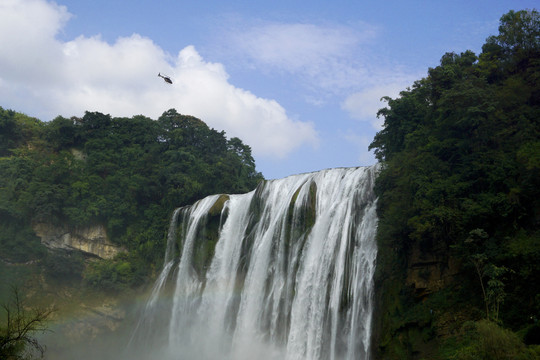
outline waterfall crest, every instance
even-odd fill
[[[373,293],[373,279],[376,255],[375,233],[377,224],[376,203],[373,186],[378,166],[332,169],[263,182],[252,192],[240,195],[212,195],[189,207],[178,209],[172,217],[163,269],[155,284],[128,348],[134,358],[191,359],[369,359]]]

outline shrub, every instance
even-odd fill
[[[448,354],[448,359],[463,360],[521,360],[535,359],[534,355],[532,350],[527,348],[517,335],[513,332],[503,328],[493,322],[485,320],[481,320],[476,322],[466,322],[462,329],[463,333],[461,341],[456,346],[452,354]]]
[[[49,251],[43,262],[47,274],[56,279],[80,279],[84,268],[84,258],[81,252],[75,251],[55,250],[57,251]]]
[[[121,291],[141,284],[144,280],[144,263],[136,257],[126,254],[122,254],[113,259],[108,259],[98,260],[90,264],[85,270],[83,274],[84,279],[87,284],[95,288],[113,291]]]

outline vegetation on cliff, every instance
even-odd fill
[[[385,98],[388,105],[377,113],[385,119],[384,127],[375,137],[370,147],[384,166],[375,186],[379,197],[380,222],[378,236],[380,247],[378,283],[380,295],[379,356],[386,359],[422,358],[438,359],[500,359],[534,358],[532,347],[528,349],[522,344],[540,344],[538,320],[540,316],[540,207],[540,17],[536,10],[508,12],[501,17],[498,35],[487,38],[479,56],[470,51],[444,54],[438,67],[429,69],[427,77],[417,81],[395,99]],[[505,342],[496,340],[490,345],[482,345],[496,333],[499,338],[511,339],[504,328],[521,335],[511,353],[490,356],[486,350],[497,351]]]
[[[42,358],[45,350],[43,346],[38,341],[36,337],[36,333],[41,333],[47,330],[47,322],[53,310],[49,308],[30,307],[25,303],[24,296],[19,292],[18,288],[13,287],[11,293],[11,299],[0,307],[0,318],[2,322],[0,326],[0,359],[12,360]]]
[[[157,121],[140,115],[129,118],[114,118],[105,114],[88,112],[81,118],[56,118],[49,122],[44,122],[13,111],[0,108],[0,250],[3,262],[27,262],[39,259],[48,264],[47,269],[59,269],[61,274],[81,272],[81,258],[61,253],[47,254],[32,230],[31,224],[41,222],[75,227],[104,223],[111,241],[130,251],[114,259],[94,263],[86,269],[85,277],[88,283],[104,288],[118,289],[141,283],[154,264],[160,264],[170,216],[174,208],[192,203],[205,196],[216,193],[237,193],[252,190],[263,176],[256,171],[250,148],[237,138],[226,139],[224,132],[211,129],[202,121],[194,117],[180,114],[173,109],[166,111]],[[60,261],[62,266],[48,266]]]

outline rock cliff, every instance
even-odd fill
[[[447,251],[428,251],[422,250],[418,244],[414,243],[407,259],[406,285],[414,290],[414,295],[417,299],[421,299],[428,295],[436,292],[446,287],[455,281],[454,277],[459,273],[460,266],[453,258],[449,256]]]
[[[41,223],[32,225],[37,236],[40,237],[42,243],[49,248],[55,249],[78,250],[104,259],[108,259],[112,258],[120,252],[126,251],[123,248],[111,243],[108,239],[105,227],[101,225],[97,225],[84,227],[79,227],[53,226],[49,224]]]

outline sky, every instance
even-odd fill
[[[373,165],[376,161],[368,147],[377,131],[381,130],[384,119],[377,119],[376,112],[386,104],[379,99],[384,96],[396,97],[416,80],[426,77],[429,67],[436,67],[444,53],[471,50],[479,54],[487,36],[498,34],[499,18],[508,11],[537,8],[535,0],[425,0],[332,0],[217,1],[151,0],[120,1],[116,0],[0,0],[0,105],[47,122],[57,117],[83,116],[86,111],[96,111],[116,117],[130,117],[141,114],[156,120],[168,108],[201,119],[210,127],[225,132],[228,138],[237,137],[251,147],[257,168],[268,180],[328,168]],[[174,84],[166,84],[157,73],[168,75]]]

